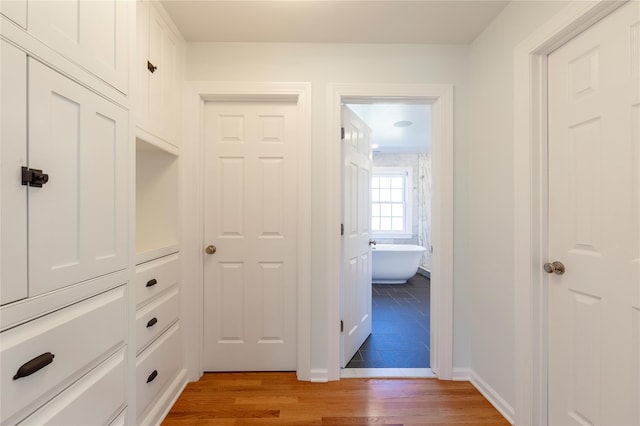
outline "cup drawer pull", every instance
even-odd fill
[[[28,376],[38,371],[51,363],[52,363],[54,356],[51,352],[46,352],[31,360],[21,366],[16,373],[13,378],[13,380]]]
[[[146,283],[146,287],[151,287],[157,284],[157,280],[155,278],[150,280]]]
[[[146,327],[148,328],[154,326],[158,321],[159,320],[155,317],[152,318],[152,319],[148,321]]]
[[[147,381],[147,383],[149,383],[153,381],[157,376],[158,374],[157,370],[155,370],[148,376]]]

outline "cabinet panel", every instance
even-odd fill
[[[0,61],[2,65],[0,73],[0,156],[2,163],[0,170],[0,187],[2,198],[0,205],[0,304],[4,304],[27,297],[27,191],[21,184],[21,166],[26,165],[27,128],[26,81],[27,58],[23,52],[4,41],[0,41]]]
[[[125,297],[125,287],[120,287],[4,332],[0,336],[0,387],[2,391],[0,397],[2,408],[0,424],[13,423],[18,417],[41,405],[87,371],[109,351],[124,343],[126,314]],[[16,379],[13,378],[22,365],[45,353],[51,353],[54,357],[52,362],[30,375]]]
[[[179,324],[176,324],[159,338],[137,358],[136,365],[136,394],[137,414],[138,420],[151,402],[156,398],[169,382],[177,373],[180,362],[180,351],[181,345]]]
[[[28,31],[55,50],[79,64],[124,93],[128,93],[128,48],[130,9],[132,3],[115,0],[89,1],[75,0],[53,1],[33,0],[28,2]]]
[[[104,99],[36,61],[29,58],[29,141],[28,145],[29,167],[42,170],[49,175],[49,181],[41,188],[29,187],[29,296],[33,296],[127,267],[127,152],[128,118],[127,111]]]
[[[102,426],[125,406],[125,351],[122,349],[111,357],[32,415],[19,424],[22,425],[67,425]]]
[[[26,29],[27,21],[27,0],[2,0],[0,3],[0,13],[22,27]]]

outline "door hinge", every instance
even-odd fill
[[[31,169],[23,166],[22,168],[21,181],[22,185],[28,185],[32,187],[41,187],[48,182],[49,178],[48,174],[44,174],[42,170],[35,169]]]
[[[340,227],[340,235],[343,236],[344,234],[344,224],[341,224]]]
[[[343,127],[341,127],[341,140],[344,140],[345,138],[345,128]]]
[[[340,332],[344,332],[344,323],[342,319],[340,322]]]

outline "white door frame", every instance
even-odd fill
[[[183,355],[189,374],[189,380],[196,381],[203,373],[203,349],[204,253],[204,165],[204,107],[206,101],[277,101],[288,100],[296,102],[298,126],[298,157],[297,168],[299,187],[298,191],[297,280],[297,374],[298,380],[310,380],[311,350],[311,187],[311,119],[311,85],[307,83],[214,82],[190,82],[185,94],[184,141],[190,141],[181,148],[181,200],[182,239],[194,244],[183,244],[181,256],[182,304],[183,319],[184,346]]]
[[[514,70],[515,83],[514,144],[514,263],[515,311],[515,424],[530,425],[546,425],[548,420],[547,413],[547,274],[542,274],[542,266],[547,259],[548,236],[547,181],[547,56],[556,49],[624,4],[627,0],[619,1],[594,0],[587,2],[575,0],[516,47]]]
[[[431,368],[440,379],[449,380],[453,378],[453,177],[453,85],[443,84],[330,84],[328,88],[327,121],[328,148],[330,169],[327,175],[327,186],[329,194],[326,213],[328,218],[328,271],[332,284],[329,289],[329,312],[327,325],[329,334],[328,356],[329,380],[340,379],[340,365],[341,339],[339,327],[341,311],[340,273],[341,257],[340,233],[341,213],[341,151],[340,147],[341,105],[344,99],[354,100],[360,98],[370,101],[403,100],[428,101],[432,106],[433,186],[432,215],[432,244],[434,248],[431,279]]]

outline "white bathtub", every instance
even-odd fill
[[[426,249],[420,246],[414,245],[386,244],[378,244],[372,247],[372,282],[378,284],[403,284],[416,273],[422,256]]]

